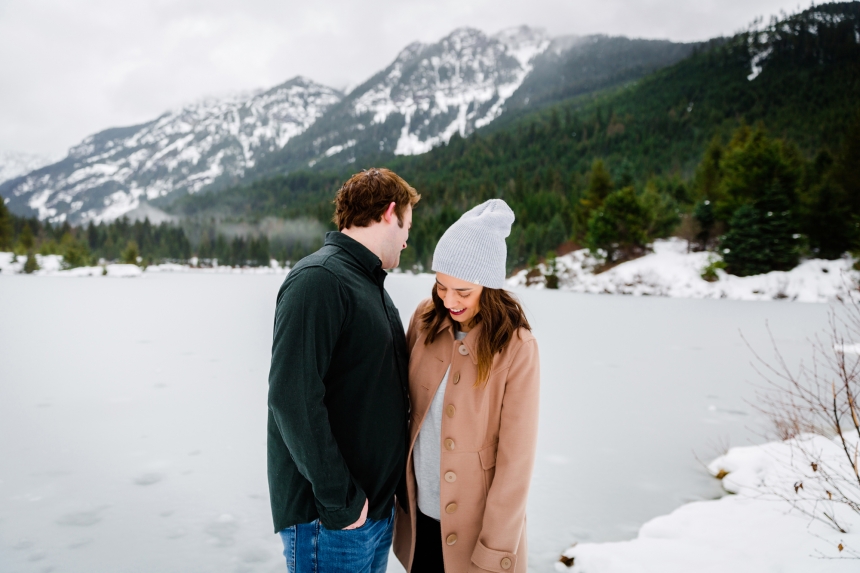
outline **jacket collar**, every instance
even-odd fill
[[[338,231],[327,232],[325,238],[325,245],[331,245],[339,247],[350,255],[357,262],[360,267],[373,277],[380,278],[384,280],[385,272],[381,267],[382,263],[378,256],[354,239]]]
[[[462,341],[469,351],[469,356],[473,363],[477,364],[477,356],[476,352],[477,348],[477,340],[482,328],[482,324],[480,322],[468,332],[466,338]],[[452,341],[455,338],[454,335],[453,321],[449,316],[437,326],[437,335],[449,328]]]

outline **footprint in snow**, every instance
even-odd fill
[[[68,526],[87,527],[92,526],[101,521],[101,517],[99,514],[102,509],[97,509],[95,510],[74,512],[68,513],[58,518],[56,523],[60,525]]]
[[[150,473],[145,473],[138,476],[133,480],[136,485],[145,486],[152,485],[159,482],[163,480],[165,476],[163,474],[154,472],[148,472]]]

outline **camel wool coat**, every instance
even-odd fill
[[[482,325],[472,329],[462,341],[455,340],[452,321],[449,317],[440,327],[435,342],[424,345],[426,337],[419,315],[431,304],[429,300],[421,303],[412,318],[407,333],[407,346],[410,352],[409,383],[412,406],[406,469],[409,514],[397,504],[393,546],[396,555],[407,571],[411,571],[415,542],[417,499],[413,452],[417,436],[449,364],[451,368],[445,392],[441,442],[441,540],[446,573],[478,573],[488,571],[502,573],[527,573],[526,505],[537,440],[539,393],[539,358],[536,340],[530,331],[520,327],[504,351],[495,356],[487,385],[476,387],[477,365],[475,346]]]

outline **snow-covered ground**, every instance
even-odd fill
[[[775,271],[765,274],[746,277],[735,277],[717,268],[718,281],[706,282],[701,275],[705,267],[716,258],[714,254],[706,252],[687,252],[687,241],[673,239],[654,241],[653,252],[637,259],[620,264],[600,274],[594,274],[594,269],[600,263],[585,248],[556,258],[556,269],[560,289],[585,293],[663,296],[681,298],[723,298],[737,300],[766,300],[785,299],[802,302],[826,302],[845,295],[860,276],[852,267],[854,261],[849,258],[834,260],[810,259],[788,272]],[[529,280],[528,271],[524,270],[511,277],[507,283],[512,287],[527,285],[545,289],[545,278],[541,275]],[[542,263],[538,268],[543,276],[551,271]]]
[[[640,258],[620,264],[600,274],[593,273],[599,262],[585,248],[556,258],[555,272],[558,276],[560,290],[596,294],[617,294],[639,296],[660,296],[676,298],[715,298],[752,301],[773,300],[788,300],[802,302],[829,302],[845,296],[860,280],[860,272],[853,269],[854,260],[850,258],[835,260],[811,259],[786,272],[777,271],[746,277],[731,276],[720,269],[715,270],[718,280],[710,283],[701,277],[703,269],[715,259],[715,254],[706,252],[687,252],[687,243],[679,239],[654,241],[653,252]],[[34,274],[46,276],[109,276],[124,277],[141,276],[146,273],[181,272],[242,274],[285,274],[288,270],[272,259],[270,267],[251,267],[237,268],[226,266],[206,267],[169,263],[150,266],[142,270],[130,265],[109,265],[62,270],[62,257],[36,255],[41,269]],[[546,287],[546,276],[551,270],[544,264],[539,264],[539,276],[530,277],[527,270],[520,271],[506,281],[509,288],[527,287],[541,289]],[[0,253],[0,272],[21,273],[24,263],[23,257],[12,263],[13,253]]]
[[[844,573],[860,571],[860,515],[843,506],[821,501],[826,491],[816,485],[816,472],[799,450],[817,452],[820,456],[819,464],[828,459],[850,471],[841,447],[835,441],[819,436],[806,435],[794,440],[732,449],[709,464],[708,469],[714,476],[724,474],[723,485],[731,494],[718,500],[690,503],[665,516],[651,520],[642,527],[636,539],[622,542],[579,544],[565,551],[564,556],[574,561],[556,564],[556,570],[577,573],[758,573],[767,571],[785,573],[808,573],[813,572]],[[836,529],[797,510],[791,501],[817,497],[819,517],[824,512],[835,516],[846,533],[841,533]],[[808,500],[802,507],[812,509],[815,504]]]
[[[274,303],[283,274],[242,275],[162,272],[137,280],[41,280],[0,272],[0,571],[14,573],[118,571],[176,573],[284,572],[279,539],[272,534],[265,473],[265,398]],[[541,347],[542,377],[539,443],[529,506],[529,562],[532,573],[554,572],[561,553],[575,541],[581,545],[631,540],[648,520],[720,496],[720,485],[695,458],[715,458],[715,443],[752,444],[761,420],[747,401],[752,400],[750,353],[738,335],[739,328],[757,350],[770,347],[766,321],[792,364],[808,356],[807,335],[827,326],[827,306],[644,297],[594,297],[548,290],[518,289]],[[395,274],[386,279],[387,287],[405,320],[430,290],[432,275]],[[771,553],[766,545],[748,559],[766,562]]]

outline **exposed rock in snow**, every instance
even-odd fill
[[[849,290],[856,290],[860,274],[853,269],[853,259],[826,260],[814,259],[802,262],[798,267],[786,272],[776,271],[761,275],[737,277],[716,269],[717,281],[707,282],[701,276],[702,271],[716,256],[711,252],[687,252],[687,243],[681,239],[655,240],[652,253],[618,265],[600,274],[593,274],[599,262],[585,249],[556,258],[556,271],[560,289],[583,293],[645,295],[687,298],[725,298],[739,300],[772,300],[785,299],[803,302],[826,302],[847,294]],[[545,276],[552,272],[542,263],[530,279],[528,270],[521,271],[508,280],[509,287],[530,286],[546,288]]]
[[[138,207],[142,200],[152,200],[180,190],[194,193],[220,180],[227,182],[241,176],[263,156],[281,149],[290,139],[304,131],[330,107],[343,97],[340,92],[300,76],[267,91],[218,99],[209,98],[167,113],[151,122],[137,126],[110,129],[91,136],[71,149],[65,160],[29,173],[23,180],[11,181],[0,187],[0,193],[10,199],[10,208],[18,212],[31,211],[41,219],[77,222],[113,220]]]

